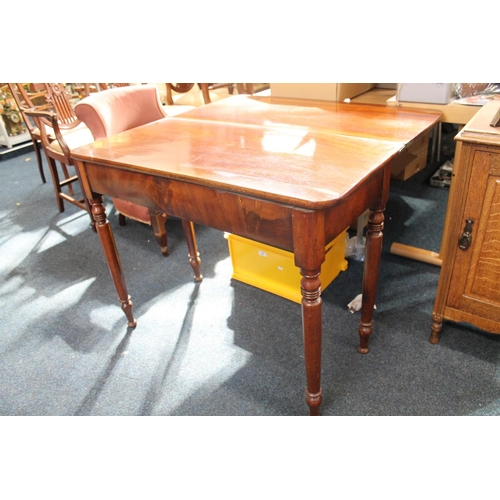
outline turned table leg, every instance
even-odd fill
[[[182,224],[184,233],[188,248],[188,252],[189,262],[194,272],[194,279],[196,283],[202,281],[203,277],[201,274],[201,261],[199,257],[199,253],[197,249],[197,246],[193,222],[182,219]]]
[[[359,326],[360,343],[357,351],[364,354],[369,352],[368,344],[369,338],[372,332],[373,322],[373,311],[375,304],[375,299],[379,272],[382,249],[384,218],[383,210],[371,210],[369,216],[365,247],[365,259],[363,275],[362,296],[362,308]]]
[[[100,239],[108,265],[111,274],[120,300],[122,309],[127,317],[127,323],[129,327],[135,327],[137,323],[133,316],[132,306],[132,302],[127,290],[123,272],[115,243],[114,237],[109,222],[107,218],[102,196],[90,200],[92,213],[95,223],[98,235]]]
[[[306,376],[307,383],[306,390],[306,401],[310,410],[310,415],[315,416],[319,415],[319,409],[322,402],[322,391],[320,382],[321,372],[322,330],[322,308],[320,270],[310,271],[301,268],[302,279],[301,281],[302,303],[302,315]]]
[[[167,214],[162,212],[158,212],[150,211],[150,218],[153,231],[156,239],[160,246],[162,254],[166,257],[169,255],[168,242],[167,232],[165,226],[167,219]]]

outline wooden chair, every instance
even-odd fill
[[[98,84],[101,91],[104,90],[106,90],[110,88],[116,88],[125,87],[131,85],[128,83],[100,83]]]
[[[56,84],[45,84],[47,91],[47,102],[52,105],[52,110],[39,110],[35,108],[24,108],[23,112],[34,120],[40,132],[40,138],[45,154],[53,182],[59,212],[64,212],[64,200],[88,212],[93,226],[93,219],[90,213],[90,208],[81,188],[77,174],[69,175],[68,166],[73,166],[71,155],[71,149],[94,141],[90,131],[76,116],[72,108],[68,95],[63,86]],[[73,184],[77,185],[81,196],[76,199],[74,195]],[[65,177],[62,180],[57,167],[59,161]],[[68,193],[62,190],[67,187]]]
[[[184,113],[193,109],[195,109],[195,106],[177,105],[173,102],[170,104],[163,105],[163,108],[167,115],[168,116],[176,116],[179,114]],[[98,85],[101,91],[106,90],[113,88],[118,88],[130,86],[132,84],[126,83],[99,83]]]
[[[31,93],[31,97],[25,88],[23,83],[9,83],[8,85],[12,96],[14,99],[18,108],[22,115],[27,128],[32,140],[40,175],[43,183],[46,183],[46,179],[44,174],[41,153],[42,147],[40,130],[30,118],[24,113],[24,109],[29,109],[29,108],[41,110],[46,109],[51,105],[46,104],[35,105],[34,100],[38,97],[46,96],[46,91]]]
[[[87,96],[91,93],[99,91],[98,83],[76,83],[74,82],[72,83],[65,84],[65,90],[69,93],[71,100],[78,100],[83,98]]]
[[[243,94],[248,93],[253,95],[253,84],[233,83],[197,83],[202,93],[204,103],[207,104],[211,103],[210,91],[227,87],[230,94],[233,94],[235,85],[237,87],[238,93]],[[190,91],[194,87],[195,83],[166,83],[166,98],[167,104],[172,105],[174,103],[172,91],[179,93],[185,93]]]
[[[119,88],[114,88],[95,93],[80,101],[75,107],[76,114],[88,127],[91,131],[95,140],[106,137],[167,117],[159,98],[159,92],[155,85],[150,85],[137,85]],[[142,206],[113,197],[114,206],[119,213],[120,226],[125,223],[125,216],[152,226],[156,238],[164,256],[168,256],[167,234],[165,224],[167,217],[167,213],[154,211]],[[195,273],[195,281],[201,281],[199,256],[196,250],[194,227],[191,221],[181,220],[188,247],[190,262]]]
[[[222,88],[228,88],[228,92],[232,95],[234,91],[234,87],[235,85],[239,94],[253,94],[253,84],[245,83],[247,84],[241,83],[199,83],[200,88],[202,92],[204,98],[205,104],[211,103],[210,91]]]

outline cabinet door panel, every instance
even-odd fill
[[[473,259],[473,271],[470,275],[466,287],[466,294],[470,294],[494,301],[500,301],[500,178],[489,178],[483,209],[484,216],[481,220],[477,233],[477,243],[474,248]]]
[[[474,219],[471,247],[465,250],[457,250],[455,266],[451,283],[448,305],[470,313],[500,321],[500,170],[498,163],[498,157],[487,151],[478,150],[474,155],[469,186],[469,194],[463,215],[463,222],[465,226],[465,219]],[[461,236],[457,234],[457,246]]]

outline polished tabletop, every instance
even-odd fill
[[[204,106],[182,114],[180,118],[189,118],[249,125],[250,124],[267,127],[271,126],[278,127],[283,124],[286,128],[297,127],[311,129],[329,135],[345,135],[361,137],[367,139],[387,140],[392,142],[399,141],[405,143],[413,139],[416,131],[420,131],[422,126],[434,122],[435,117],[442,117],[440,112],[425,111],[382,106],[308,99],[302,99],[266,96],[236,96],[229,100],[225,99],[217,101],[210,106]]]
[[[435,122],[439,114],[397,110],[381,106],[359,105],[261,97],[235,96],[183,114],[130,130],[76,149],[71,153],[76,159],[94,160],[121,168],[132,167],[136,170],[174,178],[306,208],[325,208],[334,205],[351,191],[355,186],[389,161],[424,130],[428,130]]]

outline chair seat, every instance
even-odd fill
[[[195,86],[192,90],[184,94],[177,94],[173,96],[174,101],[176,105],[181,106],[179,105],[186,106],[185,105],[197,107],[201,106],[205,104],[202,91]],[[231,95],[227,88],[221,88],[209,91],[210,101],[215,102],[221,99],[227,98]]]
[[[81,146],[94,142],[94,140],[91,131],[85,125],[81,124],[73,129],[62,131],[63,136],[66,143],[70,150],[74,149]],[[50,150],[59,154],[63,154],[62,148],[57,140],[51,135],[54,139],[47,147]]]
[[[195,106],[179,105],[174,105],[176,104],[172,105],[162,105],[163,109],[167,115],[168,116],[177,116],[192,110],[196,108]]]
[[[112,200],[116,210],[123,215],[132,219],[146,224],[151,225],[151,219],[149,209],[143,206],[138,205],[134,203],[116,198],[113,198]]]

